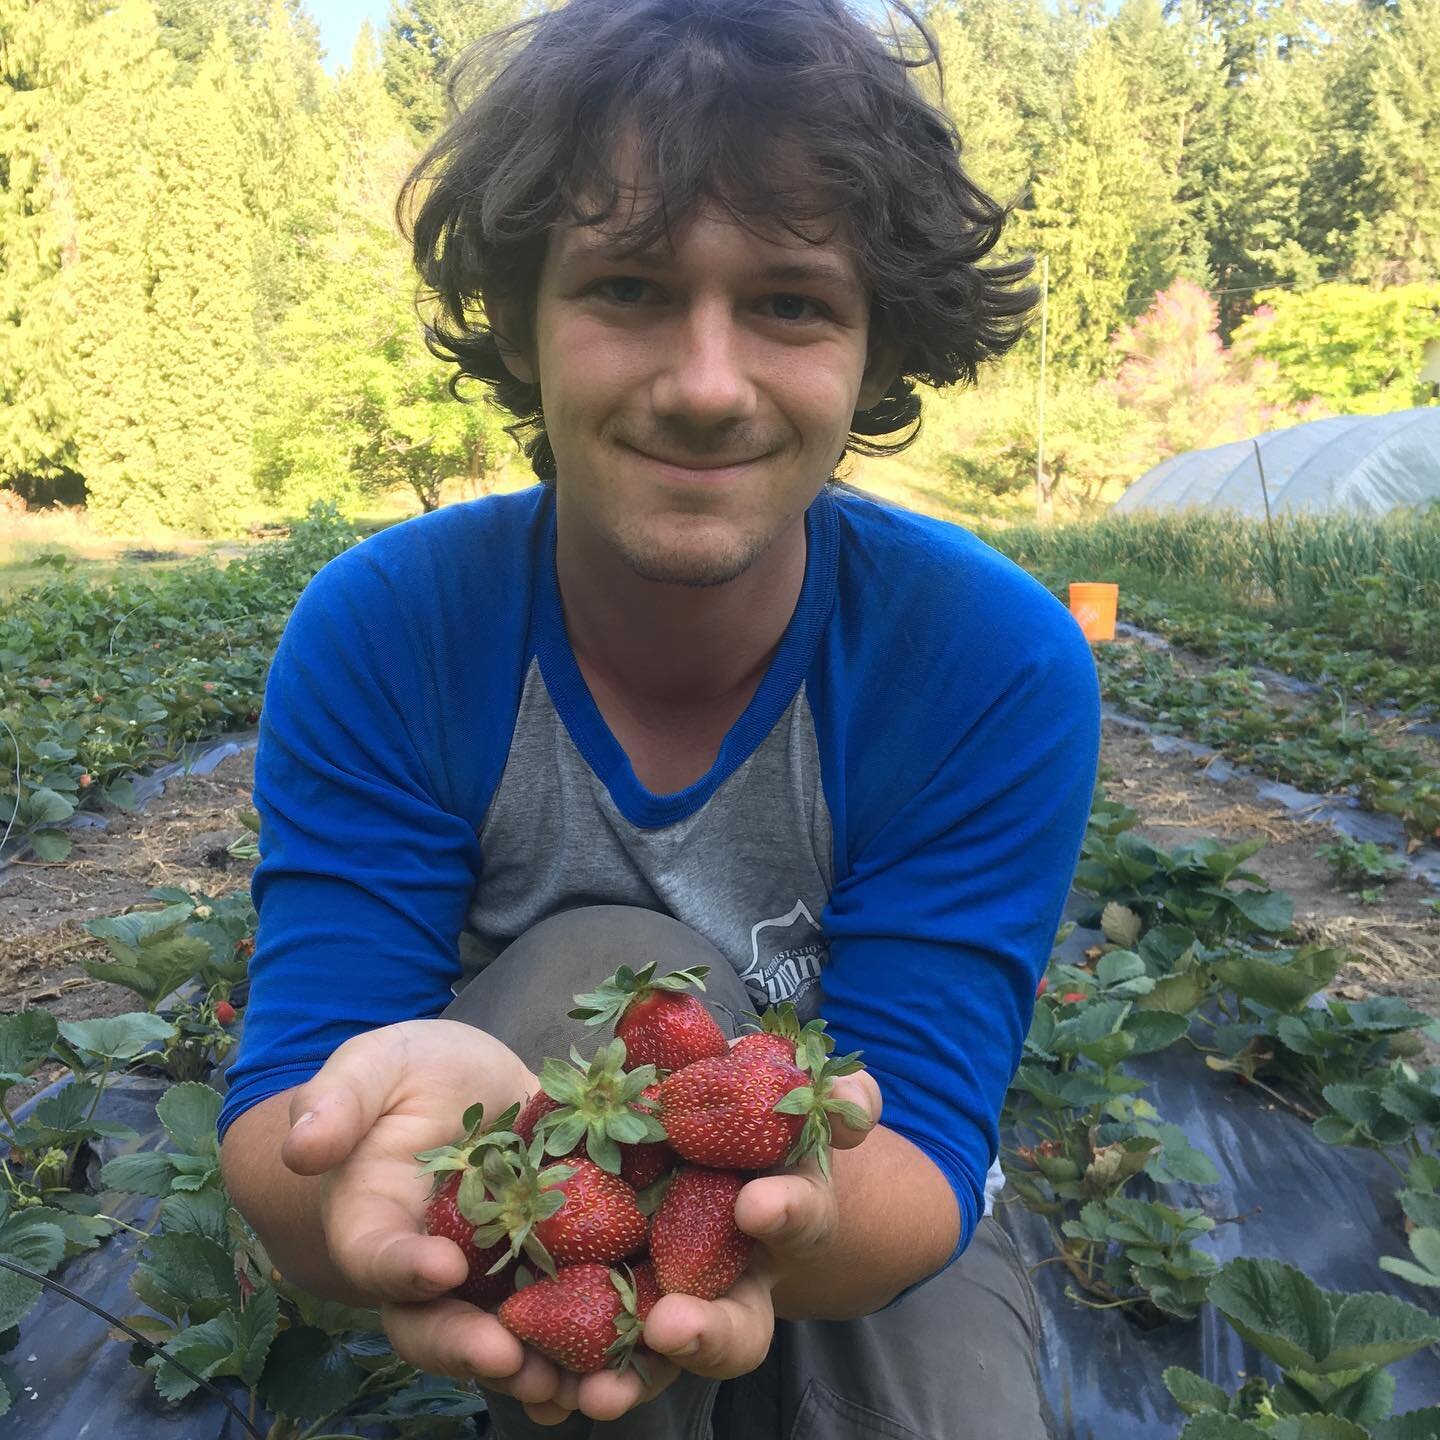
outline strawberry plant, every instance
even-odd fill
[[[1405,871],[1405,865],[1401,858],[1369,841],[1361,843],[1346,835],[1339,835],[1334,842],[1318,847],[1315,853],[1328,862],[1338,882],[1347,886],[1362,886],[1370,882],[1384,883]]]
[[[304,585],[319,567],[359,538],[331,506],[316,505],[286,540],[264,544],[223,568],[204,560],[187,563],[159,578],[123,575],[99,587],[61,567],[47,582],[18,594],[0,617],[0,855],[30,848],[41,861],[63,861],[71,849],[64,825],[77,809],[103,803],[125,809],[135,804],[131,775],[179,757],[186,742],[248,726],[257,722],[265,674],[286,619]]]
[[[1392,1418],[1395,1384],[1385,1367],[1440,1339],[1440,1318],[1385,1294],[1324,1291],[1294,1267],[1272,1260],[1238,1258],[1227,1263],[1208,1284],[1208,1299],[1243,1339],[1280,1367],[1279,1383],[1255,1375],[1234,1396],[1180,1366],[1165,1370],[1164,1382],[1181,1409],[1193,1419],[1183,1428],[1181,1440],[1257,1440],[1268,1435],[1278,1440],[1422,1440],[1440,1430],[1440,1407]]]

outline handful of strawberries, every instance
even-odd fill
[[[828,1179],[831,1113],[860,1130],[872,1123],[861,1108],[832,1094],[834,1078],[860,1070],[859,1052],[832,1060],[833,1043],[820,1019],[801,1026],[788,1002],[765,1015],[758,1030],[730,1043],[690,987],[704,988],[705,966],[655,977],[653,963],[637,973],[624,966],[592,993],[578,996],[570,1017],[613,1027],[614,1036],[588,1063],[572,1046],[571,1063],[546,1058],[540,1069],[540,1090],[487,1125],[479,1104],[465,1111],[462,1139],[416,1156],[436,1183],[426,1210],[427,1231],[457,1242],[469,1261],[469,1278],[452,1293],[482,1308],[498,1307],[498,1319],[524,1342],[576,1373],[643,1365],[636,1354],[645,1318],[662,1294],[685,1293],[709,1300],[727,1293],[746,1266],[754,1241],[735,1226],[734,1207],[742,1185],[762,1171],[813,1157]]]

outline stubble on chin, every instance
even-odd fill
[[[746,572],[770,548],[767,540],[757,536],[736,537],[727,544],[689,547],[673,545],[633,530],[614,537],[614,548],[627,567],[640,578],[650,582],[696,588],[714,587],[731,582]]]

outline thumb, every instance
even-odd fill
[[[342,1163],[390,1106],[392,1096],[399,1090],[404,1070],[404,1038],[396,1033],[412,1021],[359,1034],[338,1046],[315,1076],[292,1093],[290,1104],[291,1128],[282,1145],[281,1157],[286,1167],[300,1175],[319,1175]]]

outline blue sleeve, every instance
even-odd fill
[[[998,1151],[998,1115],[1016,1069],[1079,854],[1097,775],[1100,697],[1093,659],[1079,629],[1049,595],[1029,601],[1035,621],[1011,636],[976,630],[973,645],[957,645],[948,672],[932,682],[884,685],[887,703],[868,712],[877,724],[850,736],[852,777],[879,770],[847,793],[847,829],[856,845],[834,887],[825,922],[831,957],[822,978],[824,1013],[840,1054],[859,1048],[882,1089],[884,1124],[912,1141],[949,1180],[962,1222],[951,1264],[969,1244],[983,1210],[984,1177]]]
[[[455,777],[444,767],[463,719],[445,681],[455,665],[439,627],[407,624],[405,616],[445,598],[428,584],[425,546],[414,546],[409,571],[375,560],[395,551],[367,540],[317,573],[292,612],[267,677],[253,792],[260,821],[260,860],[251,884],[259,920],[241,1048],[230,1074],[218,1128],[222,1136],[235,1117],[262,1099],[306,1081],[344,1039],[386,1023],[437,1015],[448,1002],[459,969],[458,936],[481,863],[476,829],[455,801]]]

